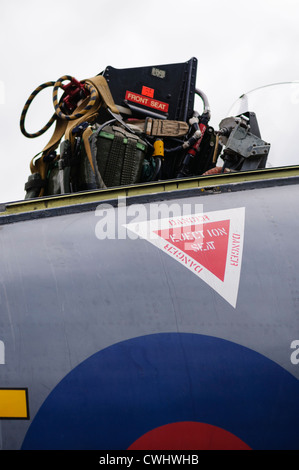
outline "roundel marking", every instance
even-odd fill
[[[170,435],[178,434],[179,423],[197,423],[191,426],[213,426],[223,438],[226,431],[252,449],[299,449],[297,426],[299,411],[299,381],[284,369],[262,355],[245,347],[219,338],[187,333],[160,333],[135,338],[118,343],[96,353],[84,361],[67,374],[48,396],[35,417],[23,442],[22,449],[95,449],[113,450],[128,449],[142,437],[149,438],[162,430]]]

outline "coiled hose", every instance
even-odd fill
[[[66,80],[75,81],[74,77],[68,75],[64,75],[55,82],[51,81],[45,83],[37,87],[30,95],[23,108],[20,119],[20,128],[23,135],[28,138],[34,138],[40,136],[45,133],[58,118],[69,121],[83,117],[93,107],[96,102],[97,96],[96,88],[91,83],[84,83],[84,88],[89,94],[89,100],[85,107],[79,112],[75,112],[69,115],[62,112],[61,108],[62,104],[58,100],[58,92],[59,88],[64,89],[62,82]],[[39,131],[32,133],[27,132],[25,126],[25,121],[28,110],[32,102],[39,92],[50,86],[53,86],[53,104],[55,111],[51,118],[49,120]]]

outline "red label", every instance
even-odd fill
[[[169,103],[164,103],[160,101],[152,99],[151,97],[140,95],[133,92],[127,91],[126,92],[125,99],[132,102],[148,107],[155,109],[158,111],[167,112],[169,107]]]
[[[142,95],[144,95],[148,97],[153,98],[154,96],[154,89],[144,86],[142,88]]]
[[[182,252],[187,254],[194,260],[199,263],[215,275],[222,281],[224,281],[228,244],[230,220],[205,223],[199,229],[195,226],[185,226],[183,232],[181,227],[156,231],[155,233],[165,240],[169,242]],[[174,248],[167,244],[163,249],[174,251]]]

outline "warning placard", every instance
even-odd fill
[[[194,214],[194,215],[127,224],[127,228],[152,243],[203,280],[234,307],[236,306],[239,286],[243,247],[245,214],[245,208],[236,208],[227,210]]]
[[[161,111],[165,113],[168,112],[169,105],[170,104],[159,101],[148,96],[148,93],[146,96],[135,93],[130,91],[126,91],[125,99],[132,102],[148,107],[152,108],[158,111]]]

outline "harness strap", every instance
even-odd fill
[[[33,157],[30,163],[30,170],[32,174],[37,173],[41,174],[41,179],[45,182],[49,163],[44,161],[44,156],[52,151],[56,149],[60,141],[66,130],[67,125],[67,121],[63,121],[62,119],[57,118],[54,132],[50,140],[41,152],[42,154],[40,158]],[[43,196],[45,191],[44,185],[40,190],[39,197]]]
[[[82,101],[82,102],[71,115],[67,115],[62,112],[58,100],[58,91],[62,86],[63,80],[72,80],[71,76],[66,75],[54,82],[49,82],[40,86],[31,94],[24,107],[21,117],[21,130],[24,135],[28,137],[36,137],[40,135],[50,127],[54,121],[56,122],[54,131],[50,140],[43,149],[39,158],[33,158],[30,163],[30,167],[31,173],[40,173],[43,180],[46,178],[48,163],[43,160],[45,156],[56,150],[63,136],[69,140],[72,148],[75,140],[74,129],[84,122],[92,123],[96,118],[100,107],[104,106],[109,109],[112,113],[119,115],[119,111],[115,104],[105,77],[99,75],[83,81],[84,85],[90,95]],[[34,134],[28,134],[25,129],[24,123],[26,114],[32,101],[39,91],[48,86],[53,86],[53,101],[55,113],[50,120],[42,130]],[[92,168],[95,173],[89,142],[90,132],[86,130],[82,136],[88,158]],[[44,188],[41,188],[40,196],[44,195]]]
[[[59,143],[67,128],[67,121],[65,121],[57,117],[56,121],[55,128],[52,136],[50,140],[44,148],[43,147],[42,153],[43,155],[47,154],[56,149]]]
[[[100,75],[98,75],[90,79],[85,80],[84,82],[88,84],[90,83],[95,87],[102,99],[106,107],[110,109],[113,113],[118,114],[120,114],[118,109],[114,102],[113,98],[111,93],[107,82],[104,76]]]
[[[93,161],[92,154],[89,141],[89,138],[92,134],[93,133],[91,128],[89,127],[86,128],[82,135],[82,138],[87,156],[92,169],[95,174],[95,170]]]

